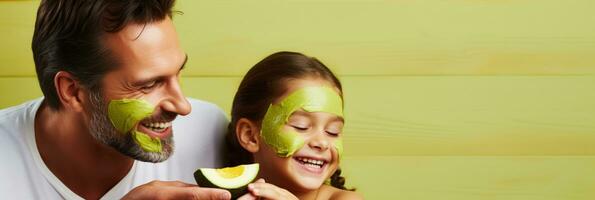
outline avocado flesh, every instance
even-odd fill
[[[213,170],[220,170],[222,169],[200,168],[194,172],[194,177],[197,183],[200,187],[219,188],[224,189],[230,192],[232,196],[232,199],[236,199],[248,192],[247,185],[255,180],[258,173],[259,168],[258,164],[251,164],[247,165],[242,165],[244,169],[242,174],[235,178],[235,180],[240,181],[239,183],[233,184],[237,187],[227,187],[215,184],[213,179],[220,179],[217,181],[234,181],[234,177],[228,179],[221,176],[215,177],[213,176],[218,176],[212,172]],[[206,172],[210,170],[211,172]]]

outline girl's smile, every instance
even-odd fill
[[[322,173],[327,167],[330,159],[318,158],[313,157],[305,156],[294,155],[292,158],[294,164],[297,164],[298,168],[298,169],[302,169],[300,171],[306,172],[305,175],[311,174],[314,175],[318,176],[322,175]]]
[[[268,174],[269,179],[273,176],[285,176],[285,180],[292,180],[294,187],[306,189],[312,189],[320,187],[334,172],[338,168],[339,162],[339,151],[335,145],[337,140],[340,140],[340,135],[342,131],[344,121],[342,117],[332,113],[324,112],[309,112],[303,109],[299,109],[291,114],[283,128],[283,134],[289,132],[294,132],[305,141],[303,146],[288,158],[278,158],[278,156],[267,151],[259,155],[263,162],[269,162],[277,159],[281,162],[271,162],[276,164],[276,168],[270,170],[280,171],[274,175]],[[297,79],[288,81],[288,88],[282,99],[293,92],[305,87],[329,87],[328,82],[321,79]],[[263,144],[262,148],[270,148],[265,144]]]
[[[344,119],[342,89],[340,82],[334,74],[317,59],[293,52],[279,52],[267,57],[251,68],[243,79],[234,98],[230,128],[226,137],[229,144],[229,166],[245,163],[254,162],[261,164],[258,176],[261,180],[249,185],[250,194],[248,196],[267,199],[332,199],[336,198],[355,199],[354,195],[342,196],[349,193],[344,186],[344,179],[340,174],[339,165],[343,150],[343,133]]]
[[[313,158],[305,157],[293,157],[293,159],[306,166],[313,167],[317,169],[319,169],[326,165],[329,162],[322,159]]]

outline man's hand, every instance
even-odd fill
[[[140,185],[132,190],[121,199],[125,200],[148,199],[164,200],[171,199],[181,199],[204,200],[228,200],[231,198],[231,194],[226,190],[211,188],[202,188],[196,185],[184,183],[179,181],[153,181],[146,184]]]

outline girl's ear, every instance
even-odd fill
[[[243,148],[252,153],[258,152],[259,151],[260,135],[260,130],[257,124],[248,119],[244,118],[240,118],[236,124],[236,137],[239,143]]]

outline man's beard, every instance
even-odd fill
[[[165,139],[161,139],[162,146],[163,148],[161,152],[148,152],[143,150],[140,145],[135,142],[130,132],[126,133],[119,133],[112,124],[107,114],[107,104],[100,93],[101,92],[91,92],[89,95],[89,99],[91,108],[89,109],[91,118],[89,125],[90,134],[99,142],[111,147],[123,154],[137,160],[156,163],[161,162],[169,158],[169,156],[173,153],[174,145],[172,136]]]

